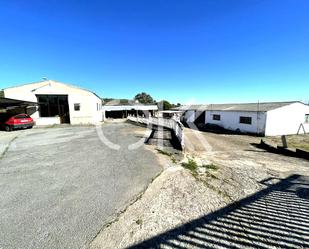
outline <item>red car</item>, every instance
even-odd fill
[[[0,114],[0,126],[6,130],[7,131],[12,131],[13,129],[22,128],[32,128],[34,124],[34,122],[32,118],[29,115],[25,114],[20,114],[12,116],[13,115],[5,114]]]

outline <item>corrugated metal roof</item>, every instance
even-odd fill
[[[224,104],[219,104],[199,105],[186,105],[176,108],[173,109],[178,110],[198,110],[203,111],[207,110],[220,111],[252,111],[257,112],[255,111],[260,111],[264,112],[272,110],[298,102],[299,101],[290,101],[288,102],[272,102],[252,103],[244,103]]]
[[[184,111],[189,110],[193,110],[206,109],[208,105],[199,105],[201,104],[197,105],[195,104],[193,105],[184,105],[177,107],[171,109],[173,110]]]

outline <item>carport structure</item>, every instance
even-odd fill
[[[109,104],[109,103],[103,106],[103,110],[105,118],[111,118],[115,119],[120,118],[126,118],[129,116],[138,116],[143,117],[143,116],[147,117],[152,116],[157,112],[158,108],[156,104],[136,104],[138,103],[132,104],[118,104],[120,105],[114,104]]]
[[[14,99],[6,98],[0,98],[0,112],[4,112],[21,113],[25,113],[31,115],[33,112],[34,109],[35,111],[38,104],[39,103],[27,101]]]

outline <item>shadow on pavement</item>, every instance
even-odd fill
[[[190,248],[309,248],[309,177],[297,175],[292,175],[284,179],[269,178],[261,182],[266,188],[250,196],[207,215],[161,234],[130,247],[131,249],[140,248],[175,248],[179,249]]]

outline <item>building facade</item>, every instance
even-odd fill
[[[72,124],[96,124],[103,121],[102,102],[101,98],[92,92],[78,87],[51,80],[46,80],[38,82],[19,86],[7,88],[3,90],[5,98],[8,98],[26,101],[37,102],[38,106],[27,109],[27,113],[33,118],[37,125],[48,125],[65,123]]]
[[[280,102],[258,103],[236,104],[224,104],[204,105],[184,106],[180,108],[184,112],[182,120],[186,123],[207,124],[214,124],[229,130],[268,136],[309,133],[309,106],[297,101],[293,102]]]

